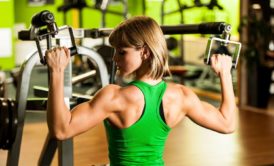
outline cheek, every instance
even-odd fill
[[[141,66],[142,62],[141,58],[137,55],[133,57],[126,60],[126,65],[125,63],[126,68],[130,69],[135,70],[139,68]]]
[[[127,76],[133,73],[137,70],[139,69],[141,63],[139,62],[141,61],[125,61],[127,60],[123,61],[122,66],[124,67],[122,67],[118,70],[116,74],[119,76]]]

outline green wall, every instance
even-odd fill
[[[0,1],[0,13],[1,19],[0,24],[0,28],[7,28],[11,30],[13,36],[14,17],[13,1],[11,0],[7,0],[9,1]],[[9,69],[14,67],[14,58],[15,60],[14,53],[14,44],[12,44],[12,54],[4,57],[0,57],[0,70],[4,70]],[[12,42],[14,39],[14,37],[12,37]],[[0,43],[1,45],[1,41]]]

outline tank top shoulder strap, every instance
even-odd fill
[[[145,102],[150,104],[157,108],[159,108],[160,104],[162,100],[162,98],[167,87],[167,85],[165,81],[162,81],[155,85],[151,85],[142,81],[134,81],[130,83],[129,84],[129,85],[133,85],[139,88],[142,92],[144,96],[145,100]]]
[[[136,80],[134,81],[133,81],[127,84],[129,85],[133,85],[137,87],[141,90],[143,91],[145,89],[151,89],[155,90],[154,89],[158,91],[160,90],[164,90],[165,92],[167,85],[165,81],[162,81],[155,85],[151,85],[145,82],[137,80]]]

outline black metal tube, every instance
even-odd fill
[[[165,35],[176,34],[221,34],[224,32],[230,32],[231,28],[231,26],[230,25],[223,22],[208,22],[210,23],[192,24],[170,25],[164,25],[160,27]],[[109,36],[113,29],[102,29],[98,28],[100,29],[91,29],[85,30],[85,37],[98,38],[105,37]]]
[[[230,25],[223,22],[210,22],[210,23],[192,24],[186,24],[171,26],[161,26],[161,28],[164,34],[221,34],[225,31],[230,31]]]
[[[97,29],[85,29],[84,32],[84,37],[89,38],[95,38],[93,39],[105,37],[109,36],[113,29],[109,28],[101,28]]]

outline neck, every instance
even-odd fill
[[[152,77],[147,74],[147,73],[149,69],[150,68],[151,68],[149,61],[144,61],[141,67],[136,71],[136,75],[135,79],[138,80],[145,82],[151,85],[155,85],[162,81],[162,78],[155,79],[151,78]]]
[[[155,85],[162,81],[162,79],[161,78],[157,79],[153,79],[153,78],[146,76],[142,76],[144,77],[136,78],[136,80],[139,80],[147,83],[151,85]]]

